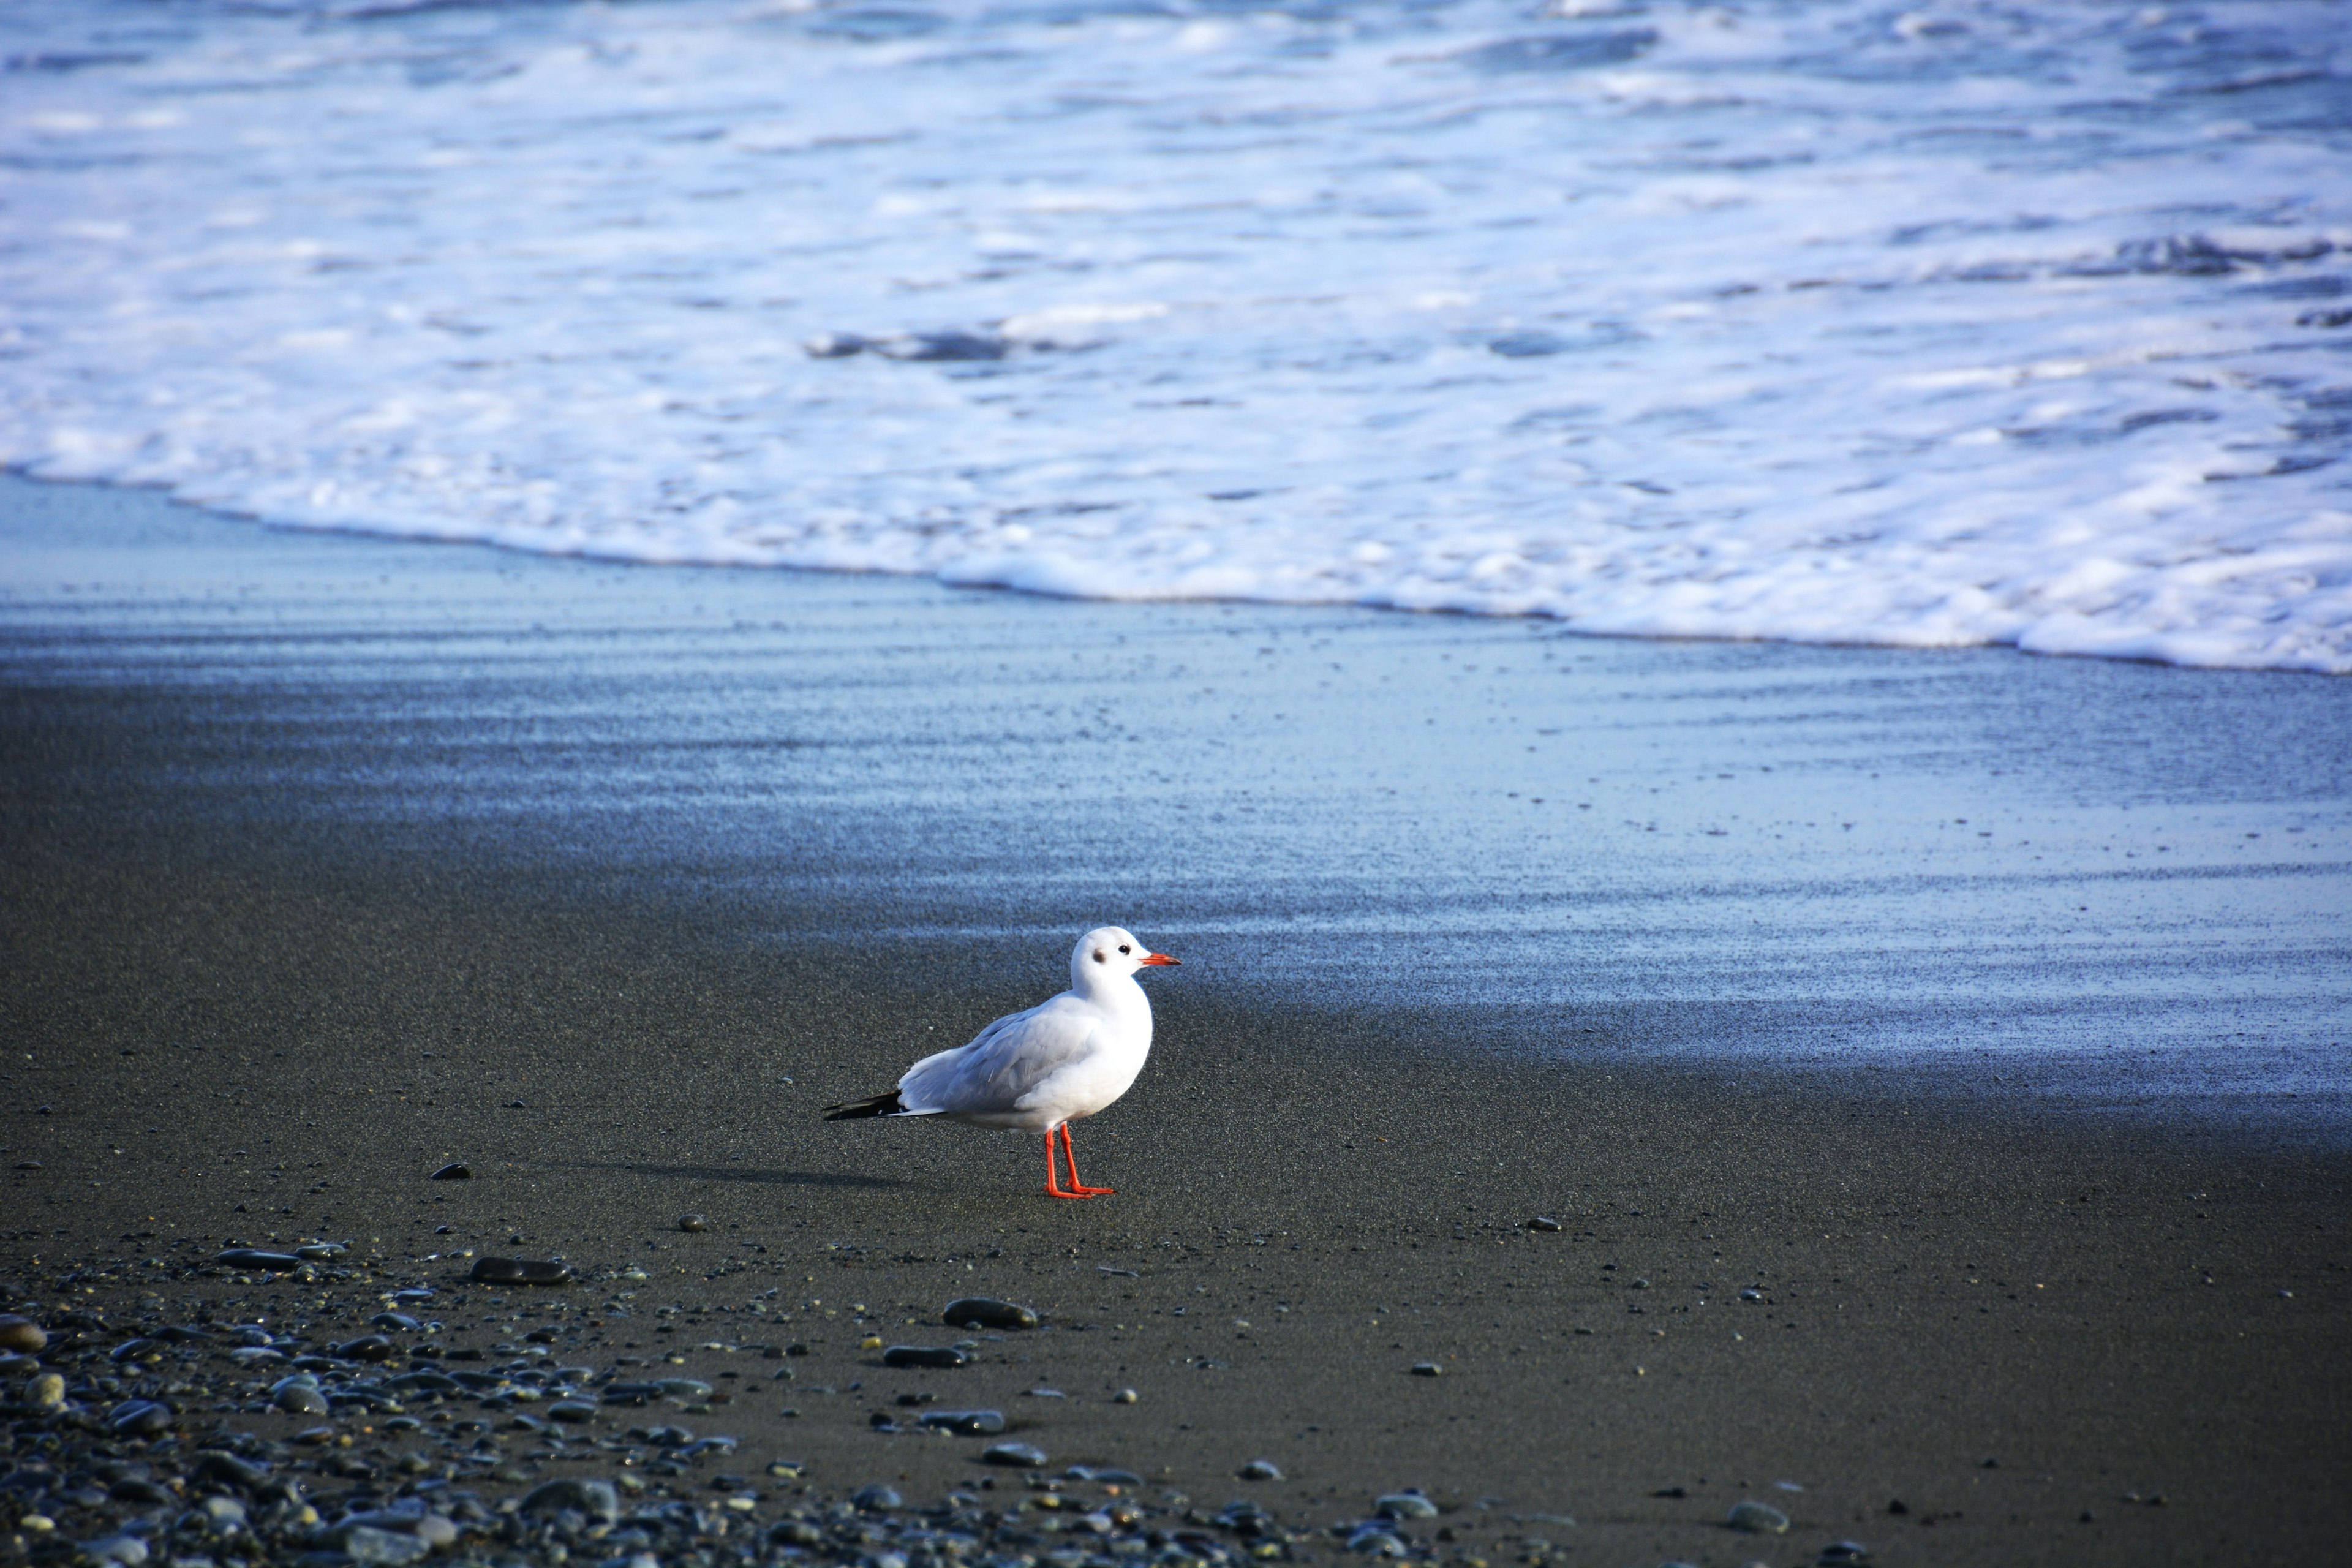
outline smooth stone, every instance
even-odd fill
[[[1039,1326],[1040,1315],[1032,1308],[995,1299],[974,1297],[960,1299],[948,1304],[942,1314],[942,1322],[949,1326],[967,1329],[976,1327],[1013,1331],[1034,1330]]]
[[[365,1336],[333,1346],[332,1353],[339,1358],[379,1363],[391,1358],[395,1348],[390,1340],[380,1334]]]
[[[149,1561],[150,1550],[144,1542],[134,1536],[121,1535],[88,1543],[81,1549],[91,1558],[99,1562],[117,1563],[123,1568],[140,1568]]]
[[[963,1352],[950,1347],[929,1347],[898,1345],[885,1349],[882,1359],[885,1366],[950,1369],[963,1366],[969,1359]]]
[[[1535,1215],[1526,1222],[1526,1227],[1531,1231],[1558,1232],[1563,1228],[1559,1221],[1549,1216],[1542,1215]]]
[[[1421,1362],[1413,1364],[1409,1370],[1413,1376],[1434,1377],[1442,1374],[1442,1366],[1435,1362]]]
[[[242,1527],[247,1522],[247,1511],[243,1502],[232,1497],[217,1495],[205,1498],[198,1506],[215,1531],[234,1526]]]
[[[859,1488],[849,1499],[855,1507],[865,1511],[880,1512],[898,1509],[903,1500],[895,1489],[886,1485],[877,1483]]]
[[[282,1388],[273,1395],[273,1402],[278,1409],[289,1414],[313,1415],[331,1415],[331,1406],[324,1395],[314,1386],[293,1385]]]
[[[1347,1541],[1346,1550],[1352,1552],[1400,1557],[1409,1555],[1409,1548],[1389,1531],[1374,1526],[1368,1526],[1358,1530]]]
[[[427,1179],[436,1181],[471,1180],[473,1175],[468,1165],[461,1163],[451,1163],[433,1171]]]
[[[1763,1294],[1761,1290],[1754,1288],[1746,1288],[1739,1292],[1739,1299],[1744,1301],[1754,1302],[1760,1302],[1763,1299]]]
[[[595,1479],[568,1478],[543,1483],[526,1495],[520,1506],[523,1513],[555,1513],[569,1510],[591,1517],[608,1524],[618,1521],[620,1510],[617,1494],[610,1482]]]
[[[40,1374],[30,1381],[26,1389],[25,1402],[37,1409],[52,1409],[63,1405],[66,1395],[66,1383],[61,1374],[52,1372]]]
[[[1236,1472],[1239,1479],[1249,1480],[1278,1480],[1284,1479],[1278,1467],[1269,1460],[1259,1458],[1248,1462]]]
[[[997,1436],[1006,1431],[1006,1419],[999,1410],[980,1410],[928,1412],[918,1418],[919,1426],[940,1430],[961,1436]]]
[[[423,1394],[446,1397],[463,1392],[465,1386],[456,1379],[437,1372],[415,1371],[389,1379],[383,1384],[385,1392],[395,1396]]]
[[[712,1385],[699,1380],[684,1377],[674,1377],[658,1380],[654,1385],[663,1395],[683,1399],[707,1399],[714,1391]]]
[[[1786,1533],[1791,1522],[1785,1513],[1762,1502],[1744,1500],[1730,1510],[1727,1521],[1732,1529],[1753,1533]]]
[[[983,1451],[981,1458],[983,1463],[1018,1468],[1032,1468],[1045,1466],[1048,1456],[1034,1446],[1017,1443],[1003,1443],[992,1446]]]
[[[190,1468],[187,1479],[197,1485],[226,1485],[249,1492],[264,1484],[268,1479],[267,1469],[233,1455],[215,1450],[205,1452]]]
[[[168,1406],[156,1402],[133,1399],[118,1405],[109,1413],[107,1423],[110,1432],[121,1436],[152,1436],[169,1429],[175,1417]]]
[[[286,1361],[285,1353],[274,1348],[264,1346],[241,1346],[228,1352],[229,1360],[240,1366],[248,1366]]]
[[[152,1480],[131,1478],[114,1482],[108,1489],[108,1496],[112,1500],[152,1507],[169,1506],[178,1501],[170,1491]]]
[[[1425,1519],[1437,1517],[1440,1510],[1420,1492],[1408,1491],[1382,1496],[1375,1500],[1374,1511],[1380,1516],[1391,1519]]]
[[[315,1243],[297,1247],[294,1257],[302,1261],[318,1262],[331,1261],[343,1255],[348,1249],[341,1244],[324,1243]]]
[[[288,1271],[299,1268],[301,1260],[290,1255],[247,1248],[231,1248],[217,1254],[214,1260],[216,1265],[233,1268],[275,1271]]]
[[[564,1400],[549,1405],[545,1413],[550,1419],[567,1424],[583,1424],[593,1420],[597,1407],[584,1401]]]
[[[0,1314],[0,1349],[21,1353],[37,1352],[45,1348],[48,1342],[47,1335],[38,1324],[26,1318],[14,1314]]]
[[[1133,1405],[1139,1402],[1139,1392],[1131,1387],[1125,1387],[1118,1390],[1112,1397],[1112,1402],[1124,1405]]]
[[[411,1533],[385,1530],[371,1526],[355,1526],[344,1533],[341,1543],[343,1553],[353,1563],[383,1568],[397,1568],[418,1562],[431,1553],[431,1543]]]
[[[469,1280],[478,1283],[551,1286],[570,1283],[573,1278],[568,1267],[561,1262],[532,1260],[495,1257],[484,1257],[478,1259],[469,1273]]]
[[[780,1479],[798,1479],[805,1468],[804,1461],[791,1459],[777,1459],[771,1461],[767,1467],[767,1472],[770,1476]]]
[[[382,1330],[410,1333],[420,1331],[423,1326],[420,1321],[404,1313],[387,1310],[378,1313],[370,1320],[371,1326]]]
[[[1869,1562],[1869,1550],[1860,1543],[1849,1540],[1836,1542],[1823,1547],[1815,1561],[1819,1568],[1856,1568]]]
[[[709,1231],[709,1222],[706,1216],[698,1213],[688,1213],[679,1217],[676,1226],[680,1232],[699,1233]]]

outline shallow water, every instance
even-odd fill
[[[1052,603],[912,581],[699,569],[651,570],[255,529],[131,493],[0,479],[0,679],[29,760],[68,757],[77,797],[124,825],[186,818],[169,852],[207,840],[206,823],[257,825],[331,857],[367,848],[456,885],[520,868],[575,897],[694,908],[752,943],[905,942],[909,963],[966,965],[963,983],[1041,996],[1060,985],[1072,933],[1113,919],[1188,962],[1153,982],[1171,1017],[1196,986],[1271,1006],[1436,1008],[1514,1050],[1955,1069],[2030,1091],[2258,1108],[2338,1122],[2352,1079],[2352,682],[1971,650],[1911,651],[1595,639],[1538,623],[1277,607]]]
[[[2352,405],[2352,36],[2330,4],[1658,3],[835,5],[706,0],[609,6],[24,0],[0,16],[0,460],[47,475],[134,481],[279,521],[637,560],[879,569],[1081,596],[1327,602],[1549,616],[1590,631],[1915,645],[1997,644],[2203,665],[2352,672],[2352,511],[2344,489]]]

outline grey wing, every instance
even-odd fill
[[[953,1112],[1005,1112],[1021,1109],[1018,1101],[1062,1064],[1084,1052],[1097,1021],[1087,1010],[1047,1005],[995,1020],[965,1047],[919,1062],[901,1081],[901,1097],[928,1110]]]

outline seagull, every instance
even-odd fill
[[[1150,1001],[1133,977],[1141,967],[1178,965],[1179,960],[1150,950],[1123,927],[1105,926],[1085,933],[1071,952],[1071,989],[1033,1008],[995,1019],[965,1045],[922,1058],[906,1072],[892,1091],[824,1108],[825,1121],[907,1116],[941,1116],[977,1126],[1044,1134],[1048,1165],[1046,1194],[1078,1200],[1113,1194],[1114,1188],[1085,1185],[1077,1176],[1067,1123],[1103,1110],[1128,1091],[1146,1062],[1152,1037]],[[1064,1187],[1056,1163],[1056,1139],[1070,1183]]]

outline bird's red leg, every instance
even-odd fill
[[[1047,1194],[1059,1198],[1073,1199],[1089,1195],[1084,1193],[1066,1190],[1061,1185],[1057,1159],[1056,1139],[1055,1131],[1049,1131],[1045,1135],[1045,1150],[1048,1165],[1048,1179],[1045,1190]]]
[[[1059,1131],[1064,1155],[1068,1166],[1071,1187],[1075,1194],[1081,1196],[1111,1195],[1116,1190],[1103,1186],[1090,1186],[1083,1184],[1076,1169],[1074,1150],[1068,1127],[1066,1122]]]

